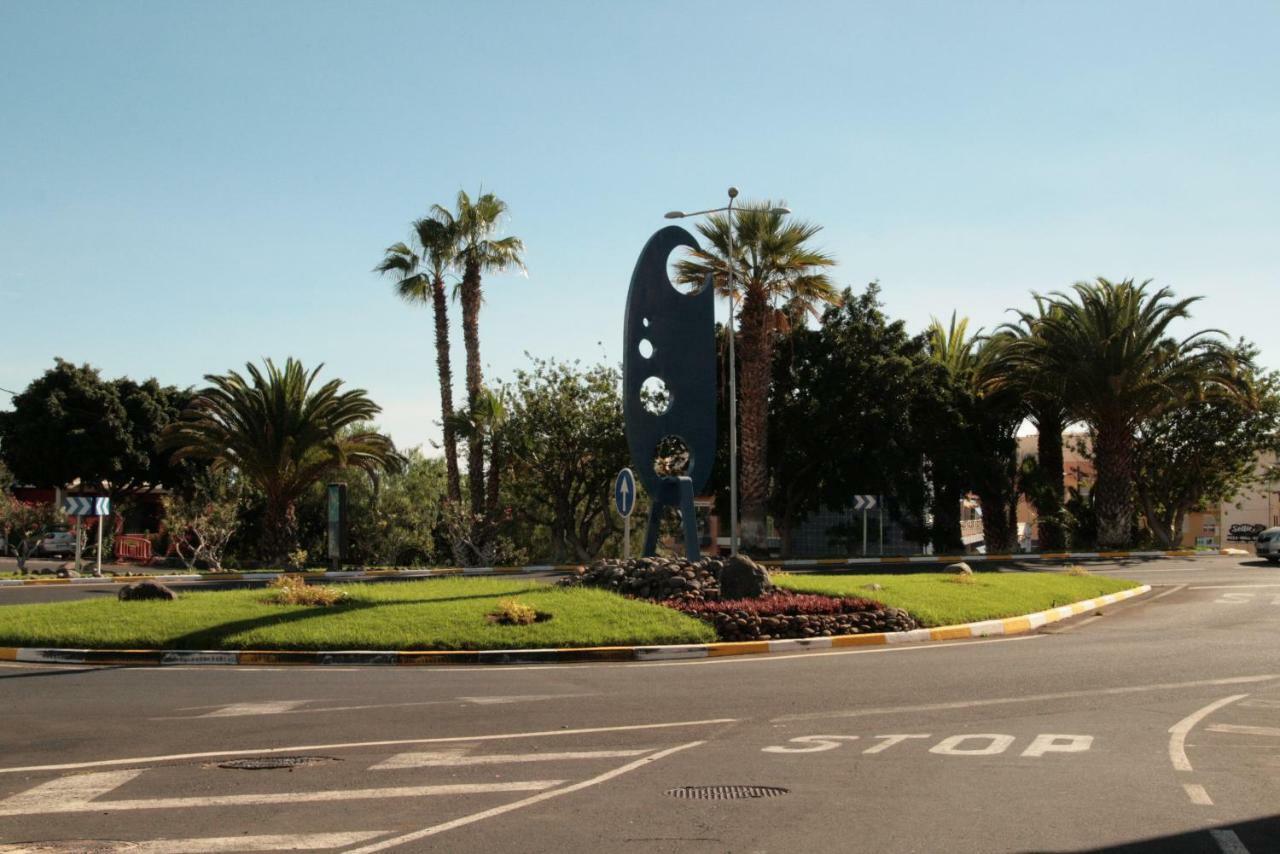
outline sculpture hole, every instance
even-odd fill
[[[698,276],[696,281],[681,282],[681,273],[679,268],[681,264],[701,263],[690,246],[678,246],[668,255],[667,268],[668,279],[675,290],[684,295],[692,294],[701,288],[703,277]]]
[[[640,391],[641,404],[645,411],[652,415],[663,415],[669,410],[672,400],[671,394],[663,381],[655,376],[651,376],[642,383]]]
[[[668,435],[660,439],[655,449],[654,458],[654,470],[661,477],[671,477],[688,476],[691,467],[692,459],[691,451],[683,439],[675,435]]]
[[[641,356],[646,359],[651,358],[654,351],[653,344],[647,339],[641,339],[638,345],[638,350]]]

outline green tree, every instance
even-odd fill
[[[454,413],[445,275],[454,264],[458,251],[458,234],[455,221],[437,215],[414,221],[412,230],[417,246],[413,249],[401,241],[386,249],[382,262],[375,268],[376,272],[397,276],[396,291],[401,298],[412,303],[430,303],[433,308],[437,373],[440,393],[443,445],[447,476],[448,498],[453,501],[461,501],[461,493],[456,434],[450,419]]]
[[[93,491],[103,487],[112,498],[124,497],[144,487],[162,484],[183,489],[194,474],[188,466],[175,467],[155,449],[162,430],[175,419],[191,397],[191,392],[161,385],[154,379],[139,382],[125,378],[104,381],[98,369],[57,359],[55,365],[13,398],[13,410],[0,413],[0,455],[17,480],[34,485],[64,487],[77,481]]]
[[[483,193],[473,200],[465,191],[459,191],[454,212],[439,205],[432,206],[431,217],[454,237],[453,267],[461,271],[460,293],[464,342],[466,357],[467,413],[475,413],[482,404],[480,399],[485,390],[480,355],[479,314],[482,303],[482,276],[487,273],[523,268],[521,253],[525,250],[522,241],[515,236],[497,237],[497,232],[507,211],[507,204],[492,193]],[[484,435],[477,431],[468,442],[468,477],[471,511],[474,517],[492,516],[497,507],[486,505],[485,497],[494,491],[486,489]],[[500,461],[490,452],[490,467],[500,467]],[[496,471],[489,478],[490,482],[497,477]]]
[[[677,281],[699,287],[710,273],[719,293],[730,296],[728,271],[733,268],[733,305],[739,306],[737,339],[741,476],[741,536],[748,548],[762,548],[766,531],[766,514],[770,493],[768,458],[768,402],[775,344],[779,336],[798,319],[838,300],[838,294],[825,270],[836,263],[831,256],[811,246],[821,226],[785,218],[771,202],[746,205],[735,211],[732,222],[728,214],[713,215],[696,226],[707,244],[676,265]],[[733,248],[732,259],[729,252],[731,229]]]
[[[362,389],[341,390],[342,380],[335,379],[313,388],[321,366],[309,372],[297,361],[289,357],[282,370],[267,358],[265,373],[251,363],[247,364],[248,379],[235,371],[205,377],[210,386],[200,391],[178,421],[166,428],[161,445],[177,460],[191,458],[211,461],[216,468],[233,470],[239,478],[259,489],[265,502],[262,555],[270,561],[282,561],[299,547],[296,504],[309,487],[341,468],[354,468],[373,473],[398,469],[403,460],[388,437],[372,430],[346,431],[350,426],[370,421],[380,410]]]
[[[553,563],[594,560],[619,528],[612,507],[611,487],[616,473],[628,463],[629,453],[624,431],[619,371],[601,364],[584,370],[575,363],[534,359],[532,369],[516,371],[514,380],[504,388],[509,403],[502,441],[510,464],[508,491],[515,514],[549,531]]]
[[[1132,279],[1114,283],[1100,277],[1095,281],[1076,283],[1071,294],[1053,293],[1025,356],[1036,363],[1037,369],[1062,380],[1061,391],[1068,410],[1089,424],[1095,436],[1093,451],[1097,476],[1091,497],[1097,520],[1098,545],[1104,548],[1120,548],[1129,545],[1134,511],[1135,445],[1139,425],[1194,400],[1239,394],[1240,386],[1234,355],[1214,330],[1204,330],[1179,339],[1170,335],[1171,324],[1190,317],[1190,308],[1199,298],[1175,299],[1170,289],[1149,290],[1150,280],[1136,285]]]
[[[921,393],[923,354],[922,340],[909,336],[902,321],[890,321],[884,313],[878,285],[872,282],[861,295],[846,289],[839,303],[825,310],[819,328],[796,324],[776,349],[769,412],[770,511],[779,527],[784,555],[790,554],[792,532],[807,516],[823,507],[846,508],[857,494],[885,495],[892,513],[916,535],[923,537],[923,459],[912,417],[915,400]]]
[[[1236,349],[1247,394],[1195,401],[1163,412],[1139,424],[1134,459],[1137,502],[1149,529],[1163,549],[1180,546],[1186,514],[1197,507],[1233,500],[1241,491],[1258,482],[1257,464],[1259,453],[1280,449],[1280,379],[1275,375],[1259,375],[1252,369],[1255,349],[1245,346]]]

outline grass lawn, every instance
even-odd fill
[[[1138,582],[1094,575],[1073,576],[1056,573],[1023,573],[977,572],[971,584],[955,583],[953,574],[937,573],[862,575],[798,575],[776,574],[772,578],[778,586],[797,591],[837,596],[856,596],[874,600],[908,611],[924,626],[933,627],[1022,615],[1072,603],[1138,586]],[[865,589],[872,584],[882,585],[882,590]]]
[[[180,593],[177,601],[119,602],[115,597],[51,604],[0,607],[0,646],[97,648],[246,649],[279,650],[424,650],[528,648],[714,642],[714,630],[699,620],[660,606],[629,600],[606,591],[564,588],[521,580],[447,578],[393,583],[332,585],[351,594],[348,602],[334,607],[284,606],[265,603],[270,591],[264,589]],[[526,626],[507,626],[490,623],[485,616],[509,597],[552,615],[552,619]]]

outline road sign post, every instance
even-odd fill
[[[97,516],[97,552],[94,575],[101,576],[101,556],[103,544],[102,528],[105,517],[110,516],[110,499],[106,497],[93,497],[75,496],[64,498],[63,509],[66,514],[75,517],[75,568],[77,573],[81,572],[83,564],[82,556],[84,532],[81,518],[87,516]]]
[[[879,505],[877,496],[871,495],[855,495],[853,502],[853,509],[860,511],[862,514],[862,553],[865,557],[867,553],[868,538],[867,519],[867,511],[877,509]],[[883,537],[883,525],[881,522],[881,541]],[[880,549],[883,550],[883,544]]]
[[[347,554],[347,518],[348,510],[347,487],[345,483],[329,483],[327,487],[328,554],[331,571],[340,571]]]
[[[636,488],[634,475],[630,468],[623,468],[618,474],[615,480],[613,494],[616,511],[622,516],[624,523],[623,558],[628,561],[630,557],[630,518],[636,504]]]

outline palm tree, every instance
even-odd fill
[[[457,234],[449,224],[437,217],[427,217],[413,222],[413,234],[417,244],[416,251],[401,241],[385,249],[385,256],[375,271],[383,274],[392,273],[397,276],[396,291],[401,298],[412,303],[432,303],[434,315],[436,359],[440,393],[442,426],[449,501],[461,501],[461,494],[456,432],[451,420],[453,414],[452,379],[445,275],[454,263],[457,246]]]
[[[478,321],[482,298],[482,274],[524,268],[522,259],[523,241],[513,236],[499,238],[495,236],[507,208],[506,203],[491,193],[484,193],[474,200],[464,191],[458,191],[455,212],[438,205],[433,206],[431,216],[448,228],[455,238],[453,264],[462,274],[459,291],[462,305],[464,342],[466,356],[467,412],[477,412],[484,390],[480,356]],[[484,436],[478,432],[468,442],[468,479],[471,507],[473,516],[492,515],[497,508],[486,503]],[[490,467],[498,467],[499,461],[490,453]],[[496,473],[489,478],[491,483],[495,482]]]
[[[296,503],[307,489],[336,470],[351,467],[371,473],[399,469],[402,459],[387,436],[362,427],[381,411],[362,389],[339,391],[343,381],[334,379],[313,390],[316,377],[323,365],[308,373],[301,363],[290,357],[282,370],[267,358],[265,373],[252,363],[247,364],[248,379],[235,371],[204,377],[211,385],[198,393],[179,419],[167,427],[162,436],[160,448],[171,451],[174,462],[186,458],[208,459],[217,467],[234,469],[238,476],[255,485],[266,501],[266,520],[263,536],[264,558],[280,561],[297,547]]]
[[[1150,279],[1136,285],[1131,278],[1115,283],[1100,277],[1096,281],[1076,283],[1071,294],[1056,292],[1047,297],[1048,309],[1037,320],[1038,334],[1029,340],[1027,356],[1045,376],[1060,377],[1062,398],[1070,412],[1088,423],[1093,432],[1096,479],[1092,496],[1097,518],[1099,547],[1118,548],[1129,544],[1134,507],[1134,463],[1135,431],[1141,422],[1192,400],[1220,394],[1239,394],[1241,385],[1235,359],[1216,330],[1202,330],[1180,340],[1168,334],[1173,322],[1191,317],[1189,309],[1199,297],[1177,300],[1167,287],[1149,292]]]
[[[1027,416],[1037,429],[1037,452],[1034,468],[1024,470],[1028,494],[1036,509],[1039,546],[1051,552],[1067,548],[1065,517],[1065,482],[1063,436],[1071,414],[1066,409],[1061,376],[1045,371],[1034,355],[1041,322],[1046,313],[1053,310],[1042,296],[1034,295],[1036,308],[1033,312],[1017,310],[1018,320],[1001,326],[991,341],[993,350],[988,372],[983,381],[987,388],[1005,389],[1021,398],[1025,402]]]
[[[763,547],[766,530],[766,512],[769,493],[767,458],[767,423],[769,387],[773,354],[777,338],[792,319],[817,314],[820,304],[838,304],[839,296],[825,270],[836,263],[833,258],[809,245],[822,227],[801,221],[787,220],[773,202],[747,204],[735,211],[733,222],[727,214],[714,214],[696,226],[707,244],[676,265],[677,282],[698,287],[712,273],[717,291],[741,306],[738,318],[738,340],[740,412],[742,540],[749,547]],[[733,271],[733,294],[729,291],[728,278],[731,263]],[[732,227],[733,258],[728,255]]]
[[[968,318],[957,318],[954,312],[947,328],[935,318],[926,333],[930,357],[947,372],[952,387],[956,411],[962,421],[959,434],[935,447],[932,467],[937,476],[934,486],[939,502],[955,502],[966,489],[977,495],[982,509],[983,538],[989,553],[1003,553],[1013,550],[1017,538],[1016,432],[1025,408],[1015,391],[990,382],[1003,349],[997,338],[968,334]],[[950,523],[951,514],[958,511],[950,506],[935,506],[935,515]],[[946,483],[948,476],[957,478],[956,483]]]

